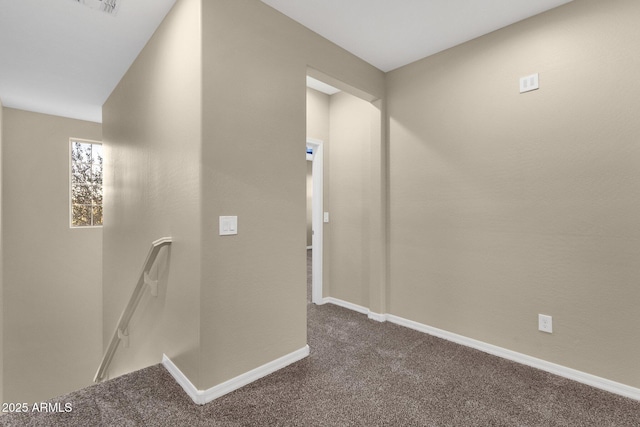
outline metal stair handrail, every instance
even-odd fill
[[[164,237],[153,242],[149,251],[136,286],[131,296],[127,305],[121,315],[110,342],[105,352],[96,374],[94,378],[94,382],[98,383],[104,380],[105,375],[110,364],[121,341],[128,342],[128,336],[127,329],[130,321],[145,290],[148,286],[152,295],[157,297],[157,280],[151,280],[149,277],[149,272],[155,261],[162,247],[171,245],[172,241],[172,237]]]

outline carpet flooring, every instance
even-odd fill
[[[66,413],[9,414],[0,417],[1,426],[367,426],[640,426],[640,402],[631,400],[396,325],[368,320],[364,315],[331,305],[317,306],[308,303],[308,339],[311,350],[310,356],[277,372],[203,406],[195,405],[160,364],[54,399],[49,403],[72,404],[73,411]]]

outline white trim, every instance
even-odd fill
[[[163,354],[162,363],[165,368],[179,385],[180,385],[187,394],[195,403],[200,405],[206,403],[201,399],[202,395],[202,392],[198,390],[183,372],[173,363],[169,357]]]
[[[367,314],[369,319],[379,322],[382,322],[380,323],[387,321],[387,315],[385,314],[376,313],[369,311]]]
[[[328,303],[346,308],[359,313],[367,315],[369,319],[380,322],[386,322],[386,315],[373,312],[369,309],[363,306],[358,305],[353,303],[332,297],[327,297],[322,299],[322,304]]]
[[[323,218],[323,170],[324,146],[322,141],[309,138],[307,138],[306,145],[312,147],[314,152],[312,164],[312,183],[313,187],[312,204],[312,228],[313,232],[312,239],[312,302],[316,304],[322,304],[323,292],[323,229],[324,225]]]
[[[386,318],[389,322],[393,323],[472,348],[509,360],[529,366],[603,390],[607,391],[633,399],[640,400],[640,389],[560,365],[530,356],[450,332],[429,326],[393,315],[387,313]]]
[[[84,138],[78,138],[70,137],[69,139],[70,143],[71,141],[82,142],[93,144],[105,145],[104,144],[104,142],[99,140],[95,140]]]
[[[313,246],[307,246],[307,250],[312,249],[313,249]]]
[[[203,405],[259,379],[300,360],[308,356],[310,351],[308,345],[302,348],[263,365],[229,380],[210,388],[206,390],[198,390],[193,384],[167,356],[163,355],[162,364],[176,381],[196,404]]]
[[[367,315],[369,319],[381,322],[387,321],[411,329],[447,340],[464,346],[472,348],[509,360],[538,369],[606,391],[640,401],[640,389],[570,368],[530,356],[450,332],[390,314],[380,314],[371,312],[368,308],[331,297],[326,297],[322,302],[337,305]]]
[[[323,304],[328,303],[335,305],[352,310],[358,312],[362,314],[368,315],[369,309],[365,307],[352,303],[346,301],[331,297],[323,298]]]

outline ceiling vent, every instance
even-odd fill
[[[93,9],[96,9],[107,13],[111,15],[116,15],[119,7],[122,0],[73,0],[81,4],[83,4]]]

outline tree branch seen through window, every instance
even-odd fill
[[[102,210],[103,202],[102,180],[103,174],[103,153],[101,144],[81,141],[71,141],[71,227],[101,226],[103,222]]]

